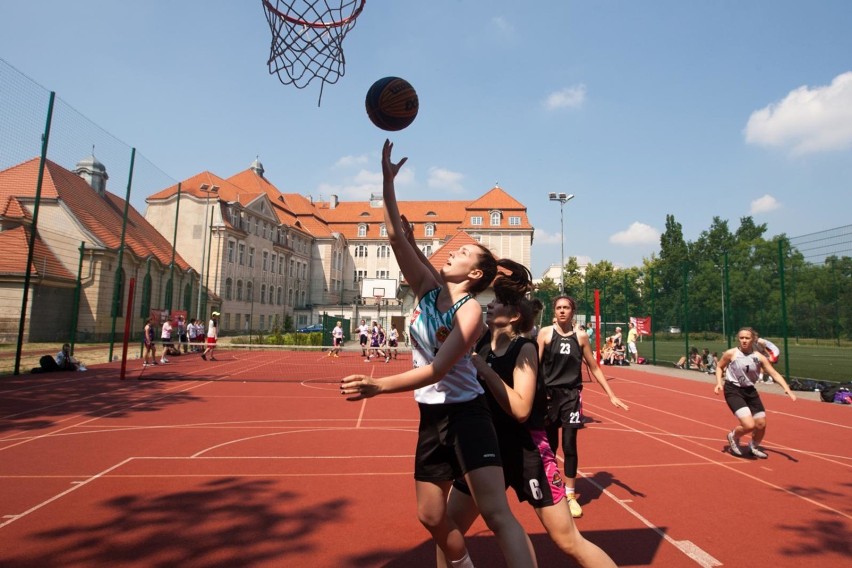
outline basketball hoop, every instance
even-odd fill
[[[342,43],[347,33],[351,30],[364,7],[366,0],[262,0],[272,39],[268,64],[270,74],[276,74],[283,85],[292,84],[301,89],[305,87],[315,78],[322,80],[319,99],[321,103],[322,89],[325,83],[334,84],[345,72],[345,59],[342,48]]]

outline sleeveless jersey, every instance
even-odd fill
[[[758,357],[755,353],[745,354],[738,348],[737,348],[733,359],[725,369],[725,380],[739,387],[749,387],[754,386],[760,376],[761,368],[760,361]]]
[[[535,429],[544,429],[547,407],[546,395],[540,374],[536,381],[536,390],[530,414],[527,420],[523,423],[518,422],[514,417],[504,411],[491,392],[490,388],[485,387],[485,395],[491,409],[493,420],[498,433],[508,431]],[[514,388],[514,372],[517,360],[523,347],[532,341],[521,336],[514,338],[503,355],[497,356],[491,350],[491,334],[489,330],[479,342],[475,350],[509,387]]]
[[[544,385],[548,387],[556,386],[574,388],[582,388],[581,366],[582,362],[582,353],[575,333],[565,336],[560,335],[554,326],[552,330],[551,341],[545,348],[540,365],[539,375],[543,378]]]
[[[411,316],[409,333],[412,345],[412,358],[414,367],[429,365],[434,359],[437,352],[452,330],[454,315],[461,305],[472,298],[468,295],[458,301],[446,313],[441,313],[437,307],[437,298],[442,288],[435,288],[423,296]],[[415,401],[425,404],[435,404],[465,402],[475,398],[485,392],[476,377],[476,371],[470,359],[470,353],[465,353],[442,379],[435,383],[418,389],[414,391]]]

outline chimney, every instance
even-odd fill
[[[334,209],[337,207],[338,203],[338,196],[334,194],[330,195],[330,202],[329,207],[330,209]]]

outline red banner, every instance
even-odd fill
[[[651,335],[651,320],[650,316],[642,318],[631,317],[630,322],[634,324],[636,330],[639,335]]]

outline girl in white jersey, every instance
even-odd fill
[[[435,271],[406,233],[396,200],[393,180],[406,158],[395,164],[391,159],[392,144],[386,140],[382,155],[384,207],[388,238],[406,281],[410,283],[417,298],[417,307],[412,315],[409,329],[414,369],[382,378],[354,375],[342,379],[341,393],[354,401],[380,394],[414,390],[421,414],[415,462],[415,478],[418,516],[452,566],[472,567],[462,533],[447,514],[447,498],[454,479],[464,477],[487,525],[494,533],[510,567],[536,567],[530,540],[510,510],[506,494],[497,438],[484,394],[470,358],[470,352],[481,331],[482,311],[474,296],[488,287],[497,274],[498,262],[488,250],[478,245],[465,245],[453,252],[439,272]]]
[[[768,373],[782,387],[791,400],[795,401],[796,397],[783,377],[772,365],[766,357],[755,348],[757,334],[752,328],[741,328],[737,336],[739,347],[726,351],[719,360],[716,369],[716,384],[714,391],[717,395],[724,390],[726,403],[741,423],[727,435],[730,453],[741,458],[743,454],[738,441],[743,435],[751,434],[751,440],[748,447],[751,455],[765,460],[768,456],[759,445],[765,435],[766,423],[766,412],[755,386],[762,372]]]

